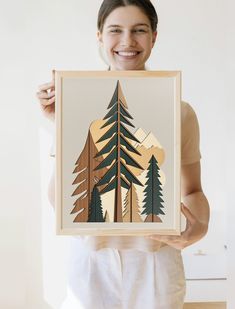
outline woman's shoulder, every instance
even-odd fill
[[[189,121],[193,119],[197,119],[196,113],[195,112],[193,108],[188,102],[182,101],[181,102],[181,120],[182,122]]]
[[[199,126],[196,114],[194,110],[190,104],[186,102],[182,101],[181,104],[181,163],[182,165],[187,164],[191,164],[196,162],[200,160],[201,156],[199,146],[200,141]]]

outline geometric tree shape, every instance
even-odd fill
[[[89,208],[89,213],[88,222],[105,222],[105,220],[103,214],[102,204],[99,191],[97,188],[96,184],[93,189],[90,203]]]
[[[128,191],[125,198],[124,203],[123,218],[123,222],[143,222],[142,217],[141,219],[140,212],[138,202],[138,198],[136,190],[134,184],[132,183],[129,190]]]
[[[153,154],[151,158],[149,161],[147,176],[146,188],[144,189],[145,195],[145,197],[143,201],[144,203],[143,207],[144,209],[141,214],[145,214],[147,215],[145,221],[146,222],[162,222],[162,221],[158,215],[163,215],[165,214],[162,209],[165,207],[161,204],[164,202],[162,198],[162,185],[160,181],[160,177],[159,173],[160,169],[158,165],[158,163],[154,155]]]
[[[127,110],[127,106],[126,101],[123,95],[119,81],[118,81],[112,98],[108,107],[109,111],[104,118],[106,121],[100,129],[110,126],[110,127],[100,138],[96,143],[103,141],[108,140],[104,147],[94,156],[96,158],[107,153],[107,155],[94,170],[96,171],[105,167],[108,168],[107,173],[101,178],[97,184],[97,186],[106,185],[100,192],[102,194],[115,189],[114,210],[114,222],[122,222],[122,205],[121,188],[130,188],[132,182],[133,182],[143,187],[143,185],[132,172],[128,169],[127,165],[133,166],[139,169],[143,170],[139,163],[134,159],[131,156],[125,149],[126,149],[130,152],[140,155],[138,151],[134,148],[128,140],[129,139],[136,142],[140,141],[126,128],[124,124],[134,127],[134,126],[128,119],[133,119]]]
[[[87,222],[88,218],[89,209],[89,205],[93,188],[97,181],[97,179],[100,179],[106,171],[106,169],[95,171],[96,166],[99,165],[100,161],[99,159],[94,159],[94,156],[97,152],[97,148],[94,142],[92,136],[90,128],[89,130],[87,138],[84,148],[76,162],[76,167],[72,173],[78,173],[77,178],[73,181],[73,185],[78,185],[71,196],[78,196],[78,197],[74,204],[74,208],[72,209],[71,214],[78,213],[73,222]]]

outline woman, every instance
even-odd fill
[[[180,250],[200,240],[207,233],[209,217],[209,206],[201,186],[200,169],[199,131],[196,115],[189,104],[182,102],[182,161],[181,174],[182,212],[187,219],[186,229],[178,236],[153,235],[149,237],[131,237],[127,236],[109,237],[96,237],[90,236],[73,238],[70,267],[68,298],[63,306],[64,309],[83,308],[94,308],[99,309],[108,308],[139,309],[144,307],[148,309],[179,309],[183,307],[185,291],[185,281]],[[156,42],[158,18],[152,3],[148,0],[104,0],[98,14],[98,28],[97,37],[108,62],[110,70],[146,70],[145,64],[149,57]],[[46,116],[54,120],[55,102],[54,80],[52,82],[39,87],[38,97],[42,108]],[[54,180],[52,177],[50,191],[52,205],[54,198]]]

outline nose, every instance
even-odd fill
[[[127,47],[132,47],[136,45],[136,42],[132,33],[130,32],[132,31],[123,31],[123,33],[121,39],[121,45]]]

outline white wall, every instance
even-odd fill
[[[226,146],[227,151],[226,180],[225,184],[226,186],[227,195],[226,202],[228,206],[227,219],[227,234],[229,255],[228,256],[228,294],[228,304],[227,309],[231,309],[235,308],[235,298],[234,294],[235,278],[235,226],[234,222],[235,214],[234,187],[233,175],[235,175],[235,166],[234,162],[235,154],[234,139],[235,133],[235,109],[234,104],[235,100],[234,91],[234,83],[235,61],[234,57],[235,53],[235,42],[234,29],[235,31],[234,16],[235,5],[234,1],[230,0],[227,9],[226,19],[227,31],[224,35],[226,36],[226,72],[227,76],[226,81],[226,88],[227,92],[226,101],[226,118],[228,138],[227,147]]]
[[[101,1],[97,0],[56,0],[16,0],[6,2],[1,0],[0,19],[1,46],[0,71],[1,102],[0,123],[1,140],[0,145],[1,212],[0,221],[1,230],[0,299],[0,308],[58,308],[65,294],[66,279],[67,239],[54,236],[54,215],[48,203],[46,192],[47,182],[53,162],[49,157],[52,127],[41,115],[35,96],[37,85],[49,81],[51,69],[91,70],[106,69],[98,55],[96,39],[96,16]],[[203,186],[211,205],[212,213],[212,222],[207,237],[195,247],[189,248],[188,254],[192,255],[198,250],[217,256],[224,253],[224,244],[228,244],[230,252],[234,254],[234,249],[227,242],[225,234],[227,205],[234,216],[234,207],[232,183],[234,183],[230,167],[233,163],[234,143],[232,146],[233,132],[233,117],[235,110],[231,93],[234,64],[232,51],[228,46],[232,37],[232,1],[204,0],[155,0],[160,19],[158,42],[149,64],[150,68],[156,70],[183,70],[183,99],[191,103],[197,112],[201,129],[202,172]],[[234,283],[235,269],[231,268],[230,281]],[[235,235],[232,219],[227,221],[230,225]],[[231,305],[234,300],[230,297]]]

